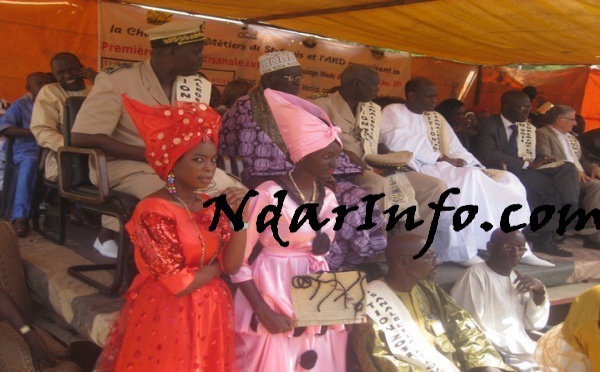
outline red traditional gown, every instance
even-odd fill
[[[228,224],[222,219],[218,229],[212,232],[207,231],[213,216],[213,210],[204,209],[191,219],[185,209],[160,198],[150,197],[140,202],[126,228],[131,237],[135,251],[135,261],[139,272],[126,294],[126,303],[112,329],[97,366],[97,371],[231,371],[236,369],[233,341],[233,307],[231,294],[227,286],[220,278],[216,278],[196,291],[181,297],[174,296],[191,283],[201,260],[202,243],[198,235],[199,230],[205,242],[205,265],[216,254],[220,263],[224,248],[230,237],[231,231]]]

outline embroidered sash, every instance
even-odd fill
[[[189,76],[178,76],[176,80],[176,102],[195,102],[209,104],[211,96],[211,83],[206,79],[198,75],[193,75]]]
[[[360,132],[364,153],[363,158],[368,155],[377,154],[379,141],[381,110],[380,106],[372,102],[362,102],[358,109],[357,122]],[[403,210],[412,206],[419,207],[415,197],[415,191],[405,174],[402,172],[394,172],[389,175],[387,171],[385,177],[389,185],[389,193],[384,200],[384,208],[386,209],[395,204],[399,205],[399,210]],[[415,217],[418,218],[418,208]],[[407,219],[404,216],[402,220]]]
[[[441,155],[449,156],[449,146],[447,138],[444,132],[445,132],[444,120],[442,115],[435,111],[427,111],[423,112],[423,116],[428,129],[428,136],[434,151],[443,154]]]
[[[567,142],[569,146],[569,149],[575,161],[574,162],[577,168],[580,172],[584,172],[584,170],[581,164],[579,159],[580,159],[582,154],[580,144],[576,137],[571,134],[572,133],[567,133],[566,136]]]
[[[423,336],[420,330],[403,303],[389,287],[383,281],[375,280],[368,284],[367,314],[373,321],[377,329],[384,332],[388,348],[398,358],[406,362],[428,371],[450,372],[459,370],[453,363],[435,349]]]
[[[516,122],[518,132],[517,137],[517,156],[522,159],[526,161],[531,161],[535,160],[536,154],[536,139],[535,134],[536,128],[531,124],[527,122]]]
[[[264,95],[264,89],[261,84],[259,87],[255,88],[249,94],[251,104],[252,116],[259,127],[283,153],[287,156],[289,155],[287,148],[280,133],[279,129]]]
[[[357,119],[363,147],[364,156],[371,154],[378,154],[378,147],[380,131],[379,125],[381,116],[381,107],[372,102],[364,102],[359,106]]]
[[[389,195],[386,195],[384,202],[385,210],[395,204],[399,206],[399,212],[414,206],[416,207],[415,214],[415,218],[419,218],[418,203],[415,197],[415,190],[404,172],[398,171],[384,177],[389,184]],[[407,217],[405,216],[399,221],[405,221]]]

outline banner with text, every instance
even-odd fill
[[[241,78],[258,82],[258,57],[263,54],[276,51],[285,50],[294,52],[303,69],[304,75],[300,96],[306,96],[325,92],[339,85],[339,74],[352,63],[359,63],[369,65],[379,73],[381,81],[379,95],[390,95],[403,96],[403,85],[410,77],[410,57],[408,53],[373,52],[370,47],[314,38],[286,31],[254,25],[243,26],[237,23],[206,19],[205,31],[207,36],[206,46],[204,50],[205,61],[202,70],[214,84],[222,88],[230,81]],[[191,19],[191,16],[159,12],[130,5],[101,2],[100,6],[99,19],[99,41],[101,69],[117,63],[141,61],[149,58],[151,53],[150,44],[144,31],[166,21]]]

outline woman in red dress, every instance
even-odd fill
[[[215,208],[205,208],[202,203],[209,198],[201,192],[211,187],[216,165],[216,147],[221,120],[219,115],[207,105],[186,103],[176,107],[160,106],[152,108],[123,96],[125,106],[146,144],[146,158],[160,177],[166,180],[166,187],[140,201],[126,227],[134,245],[136,266],[140,270],[126,294],[126,303],[111,331],[97,366],[97,371],[236,371],[233,341],[233,308],[230,290],[220,278],[221,273],[232,274],[237,272],[242,263],[246,236],[245,230],[233,232],[223,214],[215,231],[209,231]],[[246,193],[244,188],[230,188],[224,191],[230,206],[236,211]]]

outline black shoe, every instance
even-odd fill
[[[550,255],[561,257],[573,257],[573,252],[568,251],[564,249],[552,241],[549,241],[544,244],[538,243],[533,245],[533,251],[543,253]]]

